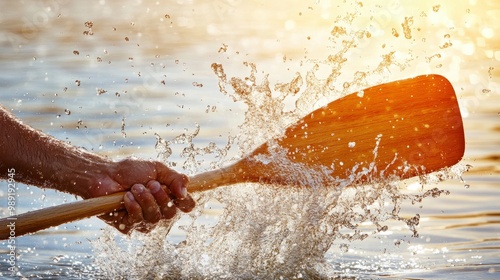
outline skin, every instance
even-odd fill
[[[15,181],[43,188],[50,188],[76,195],[86,199],[123,191],[127,191],[123,198],[125,210],[105,214],[99,217],[123,233],[129,233],[133,230],[147,232],[153,229],[160,220],[164,219],[168,220],[174,217],[178,209],[184,212],[189,212],[194,208],[195,202],[187,192],[187,187],[189,180],[187,176],[170,169],[160,162],[130,158],[119,161],[112,161],[107,158],[70,145],[34,129],[24,124],[4,108],[0,106],[0,178],[5,179],[8,175],[8,170],[15,168]]]

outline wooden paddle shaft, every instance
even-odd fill
[[[69,222],[109,212],[107,209],[121,209],[124,192],[120,192],[109,195],[86,200],[79,201],[46,208],[17,215],[13,217],[4,218],[0,220],[0,239],[6,239],[13,238]]]

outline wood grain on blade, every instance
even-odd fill
[[[284,136],[277,140],[277,144],[287,150],[288,157],[291,161],[301,163],[312,168],[323,166],[331,168],[331,176],[341,178],[345,178],[351,174],[365,170],[365,177],[361,181],[375,180],[395,174],[402,179],[438,170],[455,164],[462,158],[464,151],[464,138],[462,121],[456,97],[453,88],[447,79],[438,75],[427,75],[405,80],[393,82],[369,88],[356,94],[352,94],[337,100],[309,114],[295,125],[287,129]],[[271,177],[274,169],[281,169],[271,164],[256,165],[253,172],[267,174],[260,180],[267,181],[265,177]],[[269,153],[268,144],[264,144],[253,153],[253,157]],[[289,177],[274,173],[273,182],[287,181]]]

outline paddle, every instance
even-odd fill
[[[320,184],[338,186],[342,181],[358,184],[379,181],[394,177],[402,179],[424,174],[454,165],[462,158],[464,151],[464,134],[461,116],[453,88],[447,79],[438,75],[426,75],[376,86],[338,99],[300,119],[297,123],[287,128],[283,136],[263,144],[247,156],[227,167],[202,173],[192,177],[188,188],[189,192],[197,192],[237,183],[250,182],[266,183],[287,186],[308,186],[309,174],[323,173]],[[12,234],[18,236],[72,221],[116,210],[122,208],[123,193],[116,193],[111,195],[70,203],[0,219],[0,239],[6,239]],[[15,231],[11,232],[8,226],[15,221]]]

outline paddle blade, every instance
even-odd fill
[[[246,164],[251,166],[251,174],[246,173],[247,180],[252,181],[271,182],[281,184],[293,184],[293,174],[287,174],[283,161],[279,162],[266,162],[258,159],[267,157],[279,148],[285,151],[287,159],[292,164],[300,164],[312,170],[321,169],[337,180],[355,177],[354,182],[367,182],[394,176],[406,178],[424,174],[454,165],[462,158],[464,151],[464,136],[462,120],[453,87],[447,79],[438,75],[427,75],[371,87],[360,92],[343,97],[307,115],[296,124],[288,128],[282,138],[264,144],[248,157]]]

